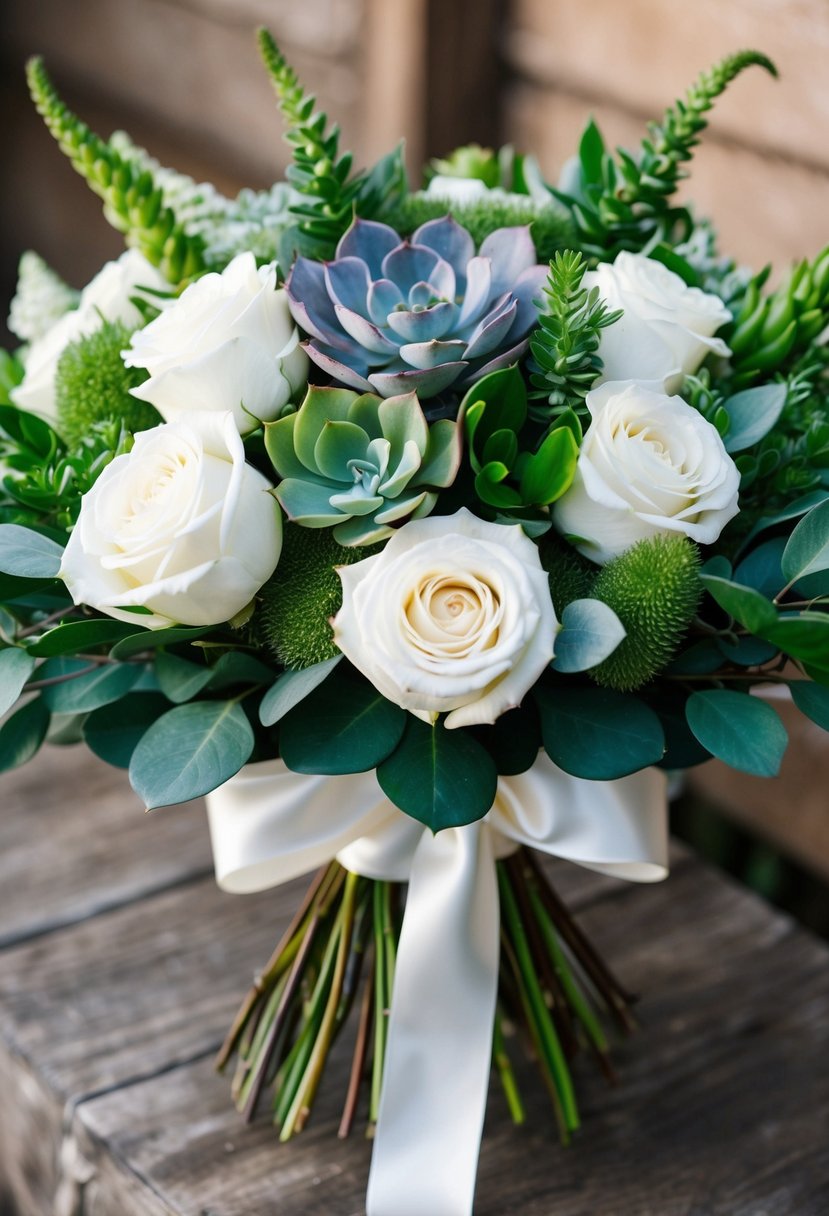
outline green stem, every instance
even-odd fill
[[[504,1012],[499,1007],[496,1011],[493,1039],[493,1061],[498,1071],[504,1093],[513,1123],[517,1125],[523,1124],[525,1120],[525,1112],[510,1059],[506,1047],[503,1030]]]

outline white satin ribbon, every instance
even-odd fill
[[[612,782],[592,782],[568,776],[541,753],[535,765],[522,775],[500,778],[494,806],[483,821],[434,834],[393,806],[382,794],[373,772],[332,777],[299,775],[275,760],[249,766],[206,799],[218,882],[224,890],[242,894],[278,885],[336,858],[348,869],[370,878],[410,883],[396,964],[380,1109],[367,1196],[367,1216],[470,1216],[489,1078],[499,959],[499,913],[495,861],[523,844],[601,872],[636,881],[657,881],[667,875],[667,822],[664,774],[653,768]]]

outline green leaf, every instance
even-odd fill
[[[702,574],[699,578],[706,589],[720,606],[742,625],[753,633],[765,631],[777,621],[778,617],[777,611],[773,603],[755,590],[716,576]]]
[[[829,569],[829,499],[809,511],[800,521],[794,529],[783,553],[781,564],[784,576],[790,582],[824,570]]]
[[[269,685],[273,678],[274,670],[254,655],[240,650],[233,650],[224,653],[210,669],[210,681],[209,686],[213,691],[241,685]]]
[[[555,640],[555,653],[552,665],[555,670],[566,673],[585,671],[599,664],[613,652],[626,635],[624,627],[615,612],[606,604],[598,600],[586,598],[572,601],[565,607],[562,616],[562,628]]]
[[[29,653],[41,657],[59,656],[114,643],[134,633],[134,627],[125,622],[111,619],[91,619],[64,623],[48,631],[37,641],[28,647]]]
[[[380,764],[377,771],[378,782],[386,796],[404,812],[436,832],[446,828],[457,827],[480,820],[490,810],[495,798],[498,776],[494,761],[474,738],[462,729],[448,731],[440,722],[432,727],[409,714],[402,739],[395,751]]]
[[[208,793],[235,775],[249,759],[254,747],[254,735],[244,711],[236,701],[201,701],[178,706],[158,718],[143,735],[134,750],[129,767],[130,784],[149,809],[186,801]]]
[[[263,697],[259,709],[260,720],[265,727],[272,726],[303,700],[328,677],[341,660],[343,655],[336,655],[331,658],[301,670],[287,671],[277,679]]]
[[[734,582],[752,587],[763,595],[772,598],[783,588],[785,580],[782,575],[781,559],[786,543],[786,537],[779,536],[766,541],[750,551],[737,566],[734,573]]]
[[[287,767],[297,772],[335,774],[367,771],[377,766],[398,745],[406,724],[407,712],[385,699],[366,681],[340,669],[284,716],[280,730],[280,752]]]
[[[724,402],[723,406],[729,418],[729,426],[724,439],[724,445],[728,453],[739,452],[753,446],[772,430],[779,418],[786,403],[787,393],[786,385],[781,383],[771,383],[739,392]]]
[[[579,159],[581,166],[583,180],[585,184],[600,184],[602,180],[602,168],[605,151],[604,142],[600,131],[595,121],[591,118],[584,130],[579,145]]]
[[[600,688],[536,688],[534,695],[540,709],[544,747],[553,762],[570,774],[592,780],[610,780],[632,773],[659,761],[665,750],[664,734],[657,715],[637,697]]]
[[[155,658],[154,668],[161,690],[167,699],[176,704],[184,703],[192,699],[210,683],[213,670],[203,662],[195,663],[160,649]]]
[[[112,705],[102,707],[86,716],[82,727],[84,740],[91,751],[107,763],[115,767],[127,769],[136,746],[151,724],[169,710],[169,701],[161,694],[151,692],[134,694]]]
[[[174,626],[157,630],[145,629],[140,632],[135,632],[114,646],[110,652],[111,657],[123,660],[148,650],[196,640],[212,630],[216,626],[201,627]]]
[[[763,630],[762,635],[765,639],[772,642],[788,655],[823,668],[829,667],[829,615],[816,612],[804,612],[797,614],[782,614],[774,625]]]
[[[494,762],[498,773],[502,775],[515,775],[525,772],[534,764],[541,746],[540,722],[536,706],[530,698],[526,698],[521,706],[508,711],[500,716],[493,725],[482,725],[472,728],[472,733]]]
[[[26,762],[38,751],[46,736],[51,716],[41,697],[36,697],[19,709],[0,726],[0,771],[8,771]]]
[[[25,651],[16,647],[12,647],[0,651],[0,716],[6,713],[16,701],[35,666],[35,660]]]
[[[686,704],[686,717],[694,736],[709,752],[733,768],[760,776],[775,776],[778,772],[788,740],[786,731],[777,713],[767,702],[744,693],[725,689],[713,689],[693,693]]]
[[[44,688],[42,694],[44,702],[53,714],[85,713],[118,700],[128,692],[137,681],[141,670],[138,664],[102,664],[82,675],[73,675],[89,666],[84,659],[55,658],[46,661],[38,671],[38,679],[69,677],[62,682]]]
[[[825,730],[829,732],[829,688],[807,681],[795,680],[788,683],[794,703],[801,712]]]
[[[829,500],[829,492],[821,489],[811,491],[790,503],[784,508],[767,516],[761,517],[754,526],[742,544],[744,550],[756,536],[767,529],[800,517],[805,514],[815,506]]]
[[[0,525],[0,571],[23,578],[36,579],[50,579],[57,576],[63,555],[63,549],[52,540],[32,530],[13,524]]]
[[[522,500],[528,504],[549,505],[563,495],[572,483],[575,474],[579,449],[572,430],[567,426],[559,426],[548,434],[537,451],[526,460],[522,472],[520,487]]]

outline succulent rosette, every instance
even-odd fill
[[[266,444],[277,471],[283,479],[274,493],[291,521],[311,528],[333,527],[335,539],[342,545],[369,545],[388,539],[402,521],[429,515],[438,500],[437,490],[451,485],[461,461],[460,425],[447,419],[428,425],[415,393],[386,398],[337,388],[311,388],[299,411],[268,426]]]
[[[492,370],[515,361],[525,350],[528,331],[536,322],[535,300],[548,270],[537,263],[535,248],[528,227],[501,228],[485,238],[477,255],[471,234],[449,216],[422,224],[407,241],[386,224],[356,219],[338,243],[334,260],[322,264],[302,257],[296,261],[287,285],[291,311],[299,327],[312,336],[304,345],[310,358],[337,383],[385,397],[415,390],[422,401],[453,387],[461,388]]]

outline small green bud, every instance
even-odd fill
[[[143,369],[127,369],[119,353],[129,345],[131,331],[121,323],[106,322],[97,331],[70,344],[61,355],[56,373],[56,392],[59,432],[70,444],[87,436],[92,423],[107,419],[122,421],[128,430],[133,433],[156,426],[162,418],[152,406],[132,396],[128,390],[147,378]]]

